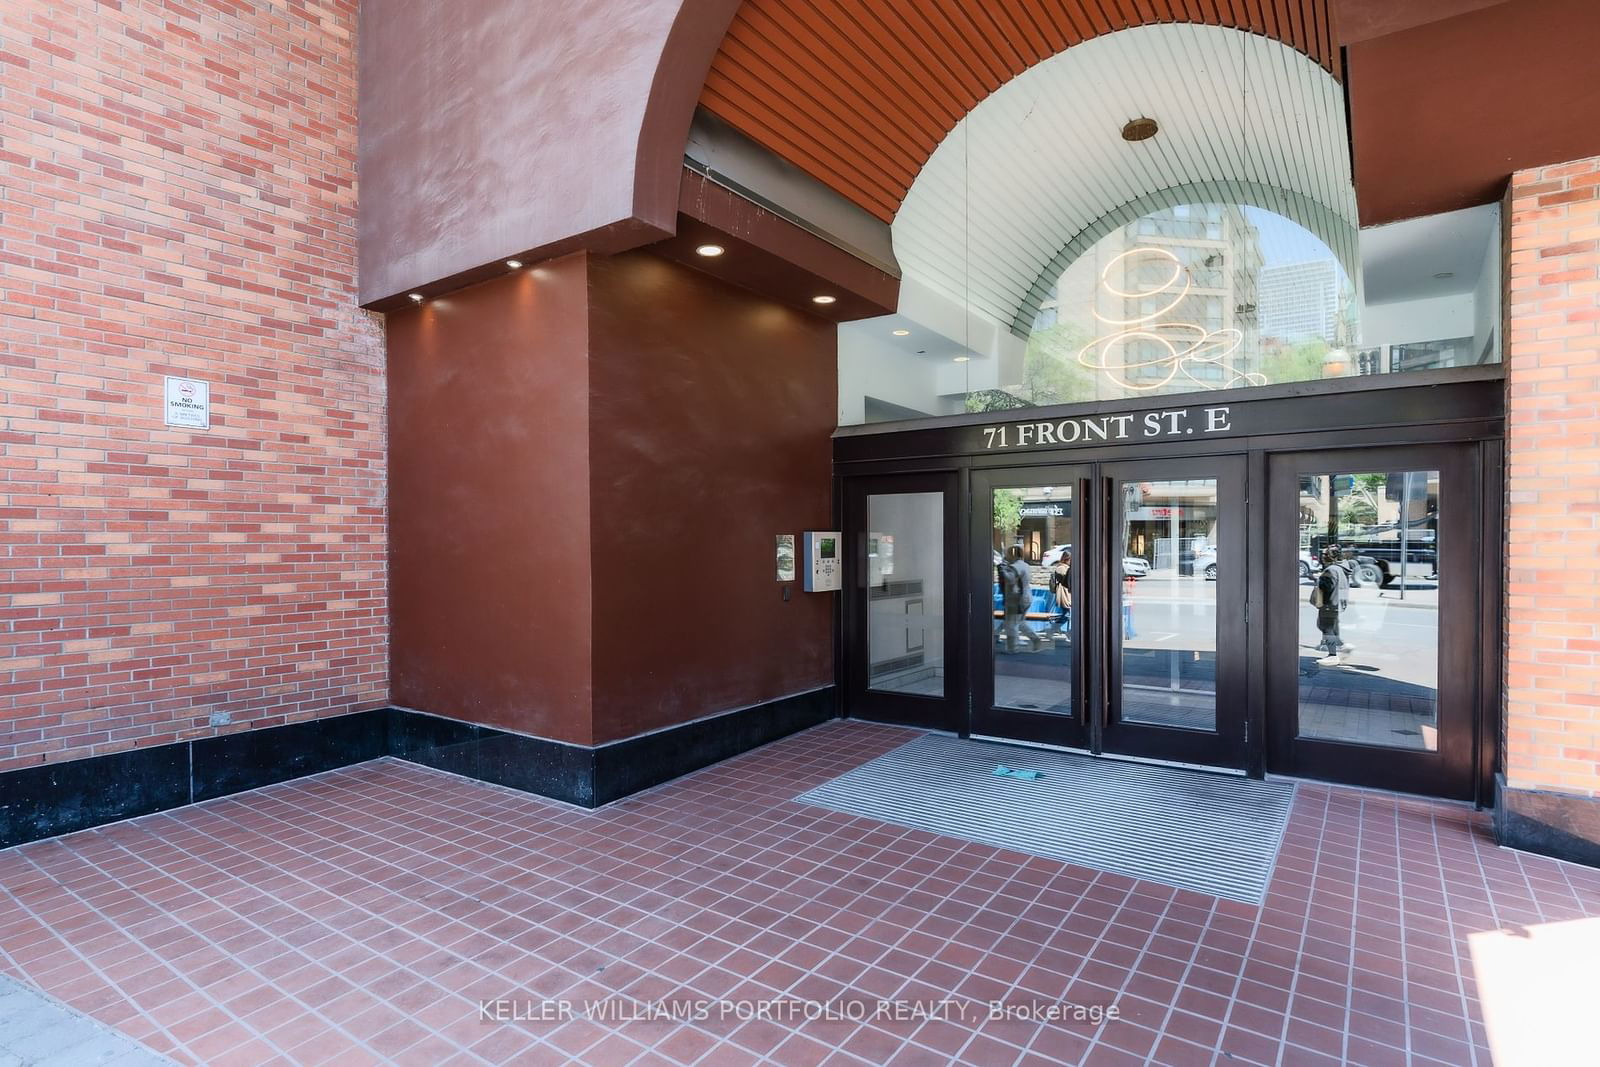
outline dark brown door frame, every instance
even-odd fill
[[[1086,665],[1094,660],[1098,637],[1088,619],[1099,596],[1093,580],[1100,570],[1101,538],[1092,535],[1096,505],[1091,496],[1093,466],[1084,464],[1048,464],[973,470],[967,504],[966,590],[970,598],[968,609],[968,677],[971,681],[971,714],[966,733],[1027,741],[1051,746],[1097,751],[1097,724],[1090,722],[1086,709],[1093,707],[1095,678]],[[989,580],[993,573],[991,500],[994,489],[1027,487],[1042,484],[1073,485],[1072,542],[1075,562],[1072,571],[1073,704],[1071,716],[997,706],[995,699],[995,641]]]
[[[1503,384],[1488,367],[1474,377],[1456,371],[1407,376],[1407,383],[1362,390],[1363,382],[1314,383],[1207,399],[1234,401],[1236,417],[1265,397],[1271,414],[1249,422],[1255,432],[1206,443],[1211,454],[1243,456],[1247,465],[1246,525],[1252,559],[1268,552],[1269,466],[1275,456],[1354,449],[1394,450],[1393,455],[1440,444],[1459,445],[1471,451],[1478,500],[1477,547],[1478,602],[1472,613],[1474,659],[1462,668],[1476,679],[1476,719],[1471,741],[1476,803],[1493,804],[1493,780],[1500,761],[1504,515]],[[953,423],[916,425],[886,433],[857,435],[842,432],[835,442],[835,468],[841,519],[845,483],[862,476],[937,471],[957,479],[960,505],[971,511],[970,481],[986,470],[1027,466],[1080,465],[1193,454],[1184,441],[1073,449],[1037,448],[1000,454],[984,450],[972,427]],[[1248,773],[1258,778],[1269,770],[1268,636],[1271,602],[1267,577],[1274,564],[1247,570],[1246,601],[1249,618],[1245,704],[1250,739]],[[954,542],[959,569],[954,588],[968,590],[972,581],[968,521],[959,521]],[[838,679],[846,684],[852,649],[846,618],[852,609],[847,591],[839,603]],[[975,670],[967,624],[973,612],[952,607],[946,625],[962,627],[961,655],[950,669]],[[954,720],[918,724],[967,733],[971,710],[964,695]],[[1135,401],[1058,409],[1062,412],[1134,409]],[[996,412],[995,423],[1053,416],[1055,409],[1038,409],[1007,418]],[[1096,669],[1078,690],[1095,701],[1094,685],[1105,672]],[[1297,773],[1334,781],[1352,781],[1345,773],[1320,774],[1304,767]],[[1393,785],[1407,792],[1426,792],[1422,782]],[[840,698],[845,714],[872,717]],[[1273,760],[1274,773],[1295,773]],[[1080,583],[1089,580],[1090,568],[1082,568]],[[1094,590],[1084,585],[1084,596],[1094,600]]]
[[[1110,497],[1103,537],[1108,555],[1105,580],[1110,582],[1103,613],[1108,630],[1102,708],[1104,719],[1102,748],[1110,753],[1244,771],[1248,769],[1247,658],[1246,589],[1248,538],[1245,458],[1239,454],[1181,459],[1141,459],[1101,464],[1100,477]],[[1115,488],[1121,480],[1208,479],[1216,479],[1219,524],[1216,617],[1216,719],[1214,733],[1124,721],[1121,714],[1123,625],[1122,616],[1124,582],[1120,581],[1121,531],[1125,501]]]
[[[847,717],[965,732],[968,686],[963,647],[965,621],[959,527],[961,477],[956,470],[943,470],[844,478],[842,488],[844,555],[841,625],[844,681],[842,707]],[[869,600],[867,585],[867,499],[871,495],[938,492],[944,496],[943,516],[945,604],[944,619],[944,694],[939,698],[870,688],[867,635]]]
[[[1266,546],[1265,677],[1268,770],[1282,774],[1392,790],[1483,802],[1483,702],[1481,670],[1485,654],[1481,574],[1486,526],[1481,499],[1483,479],[1478,447],[1471,444],[1435,444],[1277,453],[1268,457],[1268,528],[1279,532]],[[1298,476],[1361,471],[1432,470],[1440,471],[1439,566],[1441,596],[1439,625],[1438,751],[1432,752],[1298,737],[1299,603],[1302,589],[1295,566],[1299,539],[1283,536],[1284,529],[1297,530]],[[1450,611],[1444,610],[1446,593],[1452,596]]]

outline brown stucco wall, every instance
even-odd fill
[[[1491,202],[1500,198],[1513,171],[1589,156],[1600,150],[1600,78],[1593,75],[1600,44],[1600,8],[1591,0],[1522,0],[1496,4],[1351,44],[1346,52],[1354,174],[1361,225],[1368,226]]]
[[[672,233],[685,143],[696,97],[738,0],[700,0],[686,4],[656,0],[591,0],[565,4],[502,0],[441,3],[436,0],[362,0],[360,28],[360,296],[365,305],[446,279],[477,280],[477,269],[520,253],[529,261],[579,249],[618,252]]]
[[[601,743],[832,682],[831,595],[794,592],[787,603],[775,578],[774,535],[830,527],[831,446],[836,388],[836,327],[677,264],[639,252],[591,259],[590,297],[592,524],[595,553],[594,733]]]
[[[588,318],[586,255],[577,253],[389,316],[391,685],[394,704],[574,743],[590,743],[590,656]]]
[[[392,700],[401,706],[578,744],[601,743],[831,683],[833,596],[795,591],[787,603],[775,578],[774,537],[831,525],[831,436],[836,388],[836,326],[642,250],[607,258],[578,254],[454,293],[389,317],[391,524]]]

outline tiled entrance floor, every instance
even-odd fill
[[[592,813],[387,760],[0,853],[0,968],[183,1062],[228,1063],[780,1063],[1400,1064],[1488,1064],[1467,934],[1600,914],[1600,873],[1496,849],[1481,814],[1456,806],[1318,786],[1301,787],[1266,906],[1258,908],[799,805],[791,797],[914,736],[896,728],[836,722]],[[990,1001],[1015,1014],[1052,1005],[1117,1006],[1122,1018],[1103,1024],[986,1018]],[[629,1009],[636,1020],[561,1018],[607,996],[603,1010]]]

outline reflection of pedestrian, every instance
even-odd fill
[[[1018,650],[1018,628],[1034,646],[1034,651],[1047,651],[1053,646],[1028,626],[1026,616],[1031,604],[1030,571],[1019,546],[1012,546],[1007,550],[1005,561],[997,565],[997,578],[1002,592],[1004,616],[1003,630],[1007,651],[1015,654]]]
[[[1336,557],[1345,572],[1346,579],[1350,588],[1360,588],[1362,584],[1360,580],[1358,562],[1354,559],[1346,558],[1342,546],[1336,543],[1328,546],[1330,550],[1336,553]]]
[[[1340,653],[1352,652],[1353,647],[1343,643],[1339,627],[1341,613],[1348,607],[1349,578],[1342,559],[1342,552],[1338,547],[1328,546],[1323,553],[1323,567],[1309,601],[1317,609],[1316,624],[1323,637],[1318,647],[1325,653],[1317,662],[1325,666],[1338,665]]]
[[[1052,571],[1050,579],[1050,594],[1056,609],[1052,617],[1050,634],[1060,633],[1062,627],[1069,619],[1072,602],[1071,589],[1071,556],[1069,550],[1063,550]]]

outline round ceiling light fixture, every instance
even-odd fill
[[[1124,140],[1130,142],[1138,142],[1147,140],[1155,136],[1159,130],[1159,126],[1155,119],[1145,117],[1140,117],[1127,122],[1121,130],[1121,135]]]
[[[711,258],[723,255],[725,251],[724,247],[720,245],[708,243],[697,246],[695,250],[699,256]]]
[[[511,269],[518,269],[523,265],[521,261],[516,259],[508,259],[505,263],[506,266]]]
[[[813,303],[821,305],[828,305],[836,302],[836,297],[831,295],[816,295],[811,298]]]
[[[953,362],[960,363],[965,363],[970,361],[970,357],[966,356],[957,356],[953,358]]]
[[[900,328],[892,331],[892,335],[899,337],[909,336],[910,332],[908,329]]]
[[[409,294],[409,299],[417,303],[423,302],[424,298],[423,294],[415,292]]]
[[[1433,278],[1442,280],[1454,278],[1455,274],[1453,271],[1444,271],[1433,274]]]

